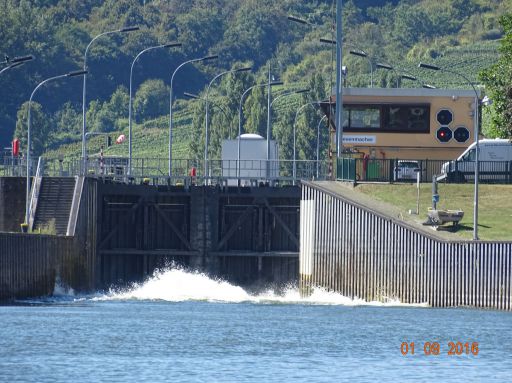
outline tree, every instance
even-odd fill
[[[54,147],[64,143],[68,143],[81,138],[82,120],[82,113],[68,101],[62,108],[55,113],[53,120],[55,129],[50,130],[48,145]]]
[[[486,92],[493,102],[488,108],[492,108],[491,115],[491,126],[489,132],[491,136],[505,138],[512,138],[512,14],[508,14],[500,17],[500,24],[502,25],[505,35],[501,41],[500,51],[501,56],[497,63],[486,70],[480,72],[480,78],[486,86]]]
[[[32,101],[30,110],[31,114],[31,141],[30,143],[32,156],[38,156],[42,154],[46,146],[46,140],[50,125],[48,116],[43,112],[41,104]],[[28,108],[29,102],[24,102],[17,113],[16,127],[13,138],[18,138],[20,141],[20,148],[21,152],[26,153],[27,143],[28,117]]]
[[[129,103],[129,96],[125,86],[120,86],[112,95],[109,101],[102,103],[96,100],[91,102],[87,114],[88,127],[92,127],[87,130],[99,132],[108,132],[116,130],[121,130],[124,126],[123,121],[128,115],[127,106]]]
[[[152,119],[164,114],[168,113],[169,104],[169,90],[162,80],[156,79],[150,79],[141,84],[135,96],[133,103],[133,107],[135,114],[136,120],[140,122],[145,120]]]
[[[243,125],[243,133],[255,133],[260,135],[266,137],[267,106],[267,98],[263,86],[256,86],[250,93],[245,102],[243,117],[245,117],[245,122]]]
[[[205,120],[204,101],[200,100],[195,101],[191,101],[195,103],[192,108],[193,109],[192,132],[192,138],[189,143],[189,148],[191,153],[190,158],[198,159],[203,158],[204,148],[204,124]]]

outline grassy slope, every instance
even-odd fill
[[[168,158],[169,128],[168,126],[169,122],[168,116],[163,116],[159,118],[141,125],[137,124],[132,124],[132,152],[134,158]],[[174,124],[173,135],[173,158],[185,159],[191,157],[188,150],[191,134],[191,111],[185,109],[177,113],[173,120]],[[63,145],[54,150],[50,150],[45,153],[45,157],[53,158],[62,155],[67,158],[79,158],[81,155],[81,140],[70,144]],[[104,149],[104,155],[124,156],[128,157],[128,129],[127,127],[121,131],[110,132],[113,142],[121,134],[125,134],[127,139],[123,144]],[[104,136],[91,136],[87,141],[87,151],[89,155],[96,155],[99,153],[101,146],[105,146],[106,140]],[[124,125],[128,125],[127,119]]]
[[[512,240],[512,185],[479,185],[478,233],[481,240]],[[457,185],[440,183],[438,189],[440,198],[438,209],[463,209],[464,217],[460,223],[459,235],[470,240],[473,234],[473,217],[474,185],[470,184]],[[397,206],[406,214],[411,208],[414,213],[416,209],[417,190],[415,184],[396,184],[390,185],[362,184],[357,186],[355,190],[370,195],[379,200]],[[425,222],[427,215],[427,208],[431,206],[431,184],[421,184],[420,191],[420,214],[417,221]]]

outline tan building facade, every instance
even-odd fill
[[[342,134],[344,151],[352,151],[356,157],[367,155],[371,158],[382,159],[453,159],[460,155],[474,140],[474,118],[475,92],[466,90],[390,88],[343,88],[343,129]],[[329,109],[327,103],[322,105],[325,112]]]

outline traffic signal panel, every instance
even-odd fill
[[[455,140],[460,143],[463,143],[467,141],[470,137],[470,133],[468,129],[464,127],[459,127],[457,128],[456,128],[453,135]]]
[[[449,142],[452,138],[452,134],[453,136],[451,129],[445,126],[443,126],[438,129],[436,133],[436,136],[439,141],[444,143]]]

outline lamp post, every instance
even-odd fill
[[[312,106],[320,104],[323,101],[312,101],[301,106],[297,109],[293,125],[293,184],[295,184],[296,174],[296,127],[297,119],[300,113],[304,108],[308,106]]]
[[[29,56],[16,57],[10,60],[7,56],[5,60],[5,61],[0,64],[7,64],[7,65],[4,69],[3,67],[0,71],[0,75],[1,74],[10,69],[12,69],[19,66],[24,64],[26,62],[34,59],[35,58],[31,55],[27,55]]]
[[[320,120],[317,127],[317,138],[316,157],[316,172],[317,180],[319,177],[319,163],[320,143],[320,127],[322,123],[327,117],[327,115],[324,115]]]
[[[267,132],[271,132],[271,114],[272,106],[275,102],[281,98],[294,95],[299,94],[310,92],[310,89],[299,89],[301,90],[293,91],[289,92],[278,95],[270,104],[269,109],[270,113],[268,114],[267,125]]]
[[[370,88],[373,88],[373,64],[371,59],[369,58],[367,53],[362,50],[350,50],[349,53],[356,56],[362,57],[368,60],[370,67],[370,73],[371,77],[370,82]]]
[[[336,158],[340,157],[343,150],[343,120],[342,122],[343,114],[343,67],[342,63],[343,45],[342,18],[342,0],[336,0],[336,40],[320,39],[321,42],[336,44],[336,90],[335,94],[336,100],[335,123],[336,129]]]
[[[131,65],[130,73],[129,90],[129,128],[128,139],[129,143],[128,144],[129,153],[128,170],[128,175],[131,175],[132,167],[132,85],[133,69],[136,62],[139,57],[146,52],[156,49],[162,48],[181,47],[182,43],[170,43],[149,47],[139,52],[134,59]]]
[[[342,138],[343,136],[343,77],[342,54],[342,43],[343,39],[342,24],[342,0],[336,0],[336,42],[337,40],[336,50],[336,117],[335,115],[337,129],[336,130],[337,158],[340,158],[343,148]]]
[[[243,102],[245,95],[255,88],[258,87],[268,86],[268,83],[258,84],[252,86],[248,88],[242,93],[239,104],[239,125],[237,141],[238,146],[237,151],[237,177],[240,178],[240,167],[239,162],[240,164],[241,146],[241,142],[242,120],[242,110]],[[270,86],[283,85],[283,82],[270,82]]]
[[[196,94],[193,94],[188,92],[184,92],[183,94],[184,96],[189,98],[204,101],[202,102],[206,101],[205,98],[203,98]],[[229,121],[229,116],[226,110],[218,104],[212,103],[214,108],[215,107],[218,108],[222,113],[226,119],[227,120]],[[229,137],[231,137],[231,132],[232,130],[230,126],[229,133]]]
[[[86,71],[76,71],[52,77],[44,80],[37,85],[31,94],[29,101],[28,107],[27,126],[27,138],[26,161],[26,203],[25,220],[25,224],[29,224],[30,204],[30,157],[31,129],[31,105],[33,97],[38,89],[45,84],[51,81],[66,77],[72,77],[86,74]]]
[[[181,68],[187,64],[191,63],[217,59],[219,55],[214,55],[210,56],[207,56],[199,58],[188,60],[180,64],[174,71],[171,77],[170,90],[169,116],[169,149],[168,147],[169,154],[168,173],[169,177],[172,177],[172,149],[173,139],[172,135],[173,125],[173,116],[172,112],[173,96],[173,84],[174,78],[176,74]]]
[[[342,53],[343,38],[342,23],[342,0],[336,0],[336,40],[328,43],[336,43],[336,90],[335,94],[336,98],[336,113],[335,117],[336,133],[336,144],[337,158],[341,155],[343,148],[343,127],[342,123],[343,111],[343,76]],[[308,22],[295,16],[288,16],[289,20],[303,24],[311,24]]]
[[[400,78],[398,75],[398,74],[394,67],[388,64],[380,63],[376,63],[376,67],[379,68],[380,68],[393,71],[396,77],[396,88],[399,88],[400,86],[399,80]]]
[[[310,89],[300,89],[300,90],[288,92],[280,95],[270,102],[268,109],[267,128],[267,167],[266,171],[267,179],[269,179],[270,175],[270,145],[271,125],[271,121],[272,113],[271,115],[272,107],[273,103],[281,98],[298,94],[306,93],[310,91]]]
[[[403,79],[406,79],[419,82],[422,86],[422,88],[429,89],[436,89],[436,87],[432,85],[421,82],[418,78],[409,74],[401,74],[401,76],[399,76]]]
[[[478,240],[478,203],[479,195],[478,191],[479,183],[479,132],[478,121],[479,95],[472,81],[470,80],[463,74],[452,70],[443,68],[433,65],[420,62],[419,67],[431,70],[439,71],[439,70],[454,74],[464,79],[472,88],[475,94],[474,107],[474,116],[473,114],[474,123],[475,156],[474,179],[474,201],[473,224],[473,240]]]
[[[86,122],[86,93],[87,75],[84,75],[83,80],[83,84],[82,107],[83,111],[82,120],[82,149],[83,169],[85,173],[86,161],[86,148],[85,144]],[[83,69],[87,74],[87,55],[90,48],[93,42],[99,38],[103,36],[115,33],[122,33],[139,30],[139,27],[133,26],[135,27],[127,27],[119,29],[104,32],[97,35],[90,41],[86,48],[84,55],[84,60]]]
[[[210,82],[208,86],[206,91],[205,102],[205,137],[204,160],[204,177],[205,177],[204,181],[205,185],[207,184],[208,170],[209,170],[208,163],[208,158],[209,136],[209,103],[208,98],[211,85],[219,78],[224,75],[231,73],[235,73],[244,72],[252,70],[252,67],[243,67],[245,68],[234,69],[225,71],[220,73],[213,78]]]
[[[202,102],[206,101],[205,98],[200,97],[199,95],[190,93],[188,92],[184,92],[183,94],[184,96],[189,98],[204,101]],[[213,104],[213,107],[215,107],[219,109],[223,114],[228,121],[229,119],[229,117],[227,111],[219,105],[215,104]]]

